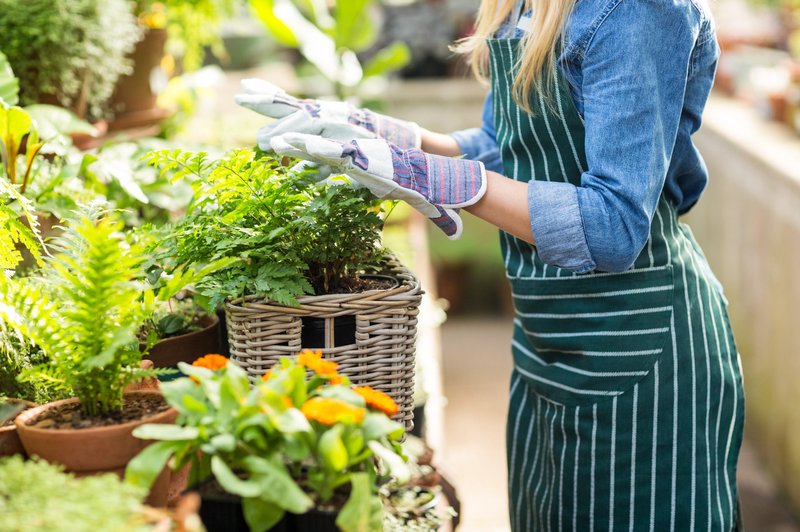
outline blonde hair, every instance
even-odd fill
[[[533,89],[542,91],[553,82],[553,67],[556,60],[556,43],[563,38],[565,25],[577,0],[524,0],[524,11],[532,10],[530,26],[520,45],[522,52],[519,57],[517,65],[517,72],[513,85],[513,97],[516,103],[529,113],[533,114],[528,97]],[[485,80],[489,73],[489,56],[487,40],[493,36],[510,15],[515,5],[515,0],[482,0],[477,17],[475,34],[456,43],[454,50],[467,56],[470,65],[477,78]]]

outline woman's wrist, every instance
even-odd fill
[[[527,191],[527,184],[506,177],[498,173],[486,170],[487,185],[486,192],[482,198],[473,205],[465,208],[466,211],[527,242],[535,245],[534,237],[532,233]]]
[[[455,157],[461,155],[461,150],[454,138],[450,135],[428,131],[424,128],[420,128],[421,132],[421,148],[424,152],[442,156]]]

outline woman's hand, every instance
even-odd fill
[[[278,154],[307,160],[332,173],[346,174],[367,188],[377,197],[405,201],[429,218],[452,239],[458,239],[462,230],[462,223],[457,210],[477,203],[486,192],[486,172],[481,162],[428,154],[416,148],[405,149],[381,139],[358,139],[343,141],[298,133],[288,133],[271,139],[271,148]]]
[[[288,94],[278,87],[265,81],[257,79],[244,79],[242,83],[243,93],[235,96],[238,104],[264,115],[278,120],[260,129],[257,135],[258,146],[265,150],[269,149],[271,139],[282,134],[299,132],[344,141],[355,138],[379,138],[384,139],[402,148],[419,148],[421,143],[421,130],[417,124],[396,119],[379,114],[366,109],[359,109],[345,102],[325,101],[309,99],[298,99]]]

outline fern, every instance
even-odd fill
[[[174,225],[151,250],[164,270],[175,272],[192,265],[210,264],[227,258],[232,261],[198,282],[197,289],[213,305],[244,295],[259,295],[285,305],[296,305],[299,295],[336,290],[344,277],[351,277],[380,260],[379,240],[382,221],[376,212],[378,203],[365,192],[346,187],[314,184],[315,175],[291,172],[272,156],[254,150],[233,150],[220,160],[210,162],[205,154],[172,150],[152,153],[148,161],[168,171],[181,172],[184,177],[192,179],[194,198],[185,218]]]
[[[40,265],[43,245],[39,231],[37,218],[31,201],[25,197],[18,191],[16,186],[4,180],[0,180],[0,269],[14,269],[23,259],[19,246],[28,250],[36,262]]]
[[[144,375],[137,367],[141,360],[136,333],[152,310],[153,297],[142,297],[140,259],[121,235],[122,223],[110,217],[84,216],[68,225],[66,233],[56,243],[57,254],[46,259],[40,276],[31,280],[0,277],[0,317],[30,339],[46,353],[52,362],[32,368],[22,376],[30,382],[42,382],[47,386],[71,390],[80,400],[87,415],[105,414],[122,408],[124,387]]]

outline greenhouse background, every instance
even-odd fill
[[[479,0],[390,0],[354,2],[356,20],[322,14],[336,1],[152,0],[101,2],[97,0],[0,0],[0,50],[7,60],[0,62],[0,98],[9,106],[18,104],[32,117],[43,145],[41,157],[24,167],[36,193],[36,210],[51,213],[40,225],[55,224],[82,203],[107,202],[126,230],[177,221],[190,208],[193,186],[151,166],[144,157],[150,150],[202,151],[219,160],[227,150],[254,147],[258,130],[270,120],[236,104],[243,79],[265,79],[294,94],[311,98],[344,99],[444,133],[479,125],[486,86],[472,79],[467,67],[448,47],[471,32]],[[686,219],[725,290],[743,368],[747,400],[746,437],[739,468],[739,487],[746,529],[777,532],[800,531],[800,337],[796,336],[800,282],[794,268],[800,263],[800,4],[795,0],[716,0],[711,2],[722,52],[715,83],[696,142],[711,173],[708,190]],[[425,295],[419,299],[413,397],[408,400],[425,445],[432,454],[437,483],[448,496],[440,508],[453,507],[459,515],[443,525],[467,532],[509,531],[505,468],[505,429],[511,361],[509,346],[514,316],[495,228],[467,214],[462,239],[450,241],[410,207],[400,205],[392,209],[383,232],[384,242],[415,275]],[[0,341],[0,361],[7,358],[0,373],[0,396],[16,394],[14,359]],[[27,153],[35,157],[36,137],[27,136]],[[80,6],[82,15],[55,16]],[[3,161],[9,160],[8,142],[4,139]],[[19,258],[29,265],[39,258],[27,255]],[[8,81],[8,68],[19,82]]]

